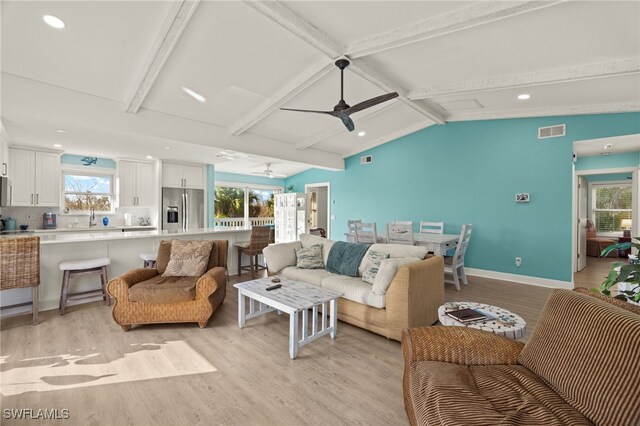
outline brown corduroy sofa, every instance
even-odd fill
[[[197,322],[201,328],[205,327],[209,319],[217,307],[223,302],[226,294],[228,240],[215,240],[212,249],[206,273],[199,277],[162,277],[170,258],[171,248],[171,241],[162,241],[159,247],[155,269],[134,269],[110,281],[108,285],[108,291],[116,300],[112,314],[115,321],[127,332],[133,324]]]
[[[640,365],[640,307],[578,288],[578,291],[555,290],[548,300],[530,340],[526,345],[509,339],[478,330],[460,327],[429,327],[403,330],[402,343],[405,364],[404,377],[404,397],[407,414],[412,425],[593,425],[640,426],[640,377],[637,372]]]

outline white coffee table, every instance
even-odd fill
[[[290,317],[289,349],[291,360],[296,358],[300,347],[309,343],[327,334],[333,339],[337,330],[337,302],[342,293],[322,288],[305,282],[297,281],[281,277],[267,277],[233,285],[238,289],[238,319],[239,327],[243,328],[246,320],[260,316],[274,311],[287,313]],[[264,290],[274,284],[272,278],[280,279],[281,288],[269,291]],[[248,299],[248,314],[246,307],[245,298]],[[309,309],[311,309],[311,317],[309,320]],[[318,317],[320,313],[320,321]]]
[[[457,308],[446,309],[448,304],[440,306],[438,310],[439,321],[446,326],[463,326],[482,330],[514,339],[519,339],[525,336],[526,328],[526,322],[522,317],[507,310],[496,306],[486,304],[470,302],[448,302],[457,304]],[[476,309],[487,313],[495,317],[505,316],[513,320],[514,324],[506,324],[496,320],[488,320],[463,323],[454,319],[446,314],[446,310],[461,309],[466,308]]]

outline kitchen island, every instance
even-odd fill
[[[73,232],[39,234],[41,247],[40,266],[41,283],[40,288],[40,310],[57,309],[59,301],[63,273],[58,269],[58,264],[63,261],[108,257],[112,260],[107,272],[110,280],[130,270],[142,267],[143,263],[139,256],[142,253],[157,252],[160,241],[175,239],[198,239],[229,240],[228,270],[232,271],[237,270],[237,255],[232,246],[237,242],[250,240],[251,227],[217,227],[198,229],[170,231],[163,230],[122,232],[104,231],[71,233]],[[31,289],[12,289],[2,291],[2,306],[4,306],[31,301]],[[75,278],[71,281],[70,288],[71,292],[84,291],[99,288],[99,277],[92,275]],[[30,312],[30,305],[17,308],[2,310],[2,316],[11,315],[21,311]],[[95,298],[76,302],[71,301],[67,306],[79,303],[101,300],[101,295]],[[9,238],[35,235],[27,233],[0,237]],[[72,313],[73,309],[64,314]]]

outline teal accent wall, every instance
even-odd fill
[[[214,207],[215,193],[215,166],[209,163],[206,170],[207,188],[207,208],[208,214],[207,221],[208,227],[214,227],[215,223],[215,211]]]
[[[84,156],[79,155],[63,154],[61,157],[61,164],[81,166],[86,166],[81,160]],[[97,158],[97,163],[85,167],[89,168],[91,167],[110,168],[115,169],[116,165],[115,161],[111,159],[102,158]]]
[[[631,178],[633,173],[613,173],[611,174],[589,175],[585,176],[585,179],[589,182],[617,181],[626,181]]]
[[[640,164],[640,150],[639,152],[635,152],[616,154],[605,156],[598,155],[600,156],[578,157],[576,163],[576,170],[581,171],[581,170],[602,169],[629,167],[638,167]]]
[[[230,173],[220,172],[216,172],[215,177],[215,181],[228,182],[250,184],[256,184],[278,186],[284,186],[284,178],[269,178],[265,176],[250,175]]]
[[[393,220],[413,220],[416,227],[420,220],[444,220],[446,233],[459,233],[462,224],[473,223],[474,230],[465,261],[468,267],[571,282],[572,172],[572,141],[640,133],[640,113],[611,114],[456,122],[430,127],[345,159],[345,170],[339,172],[311,169],[286,179],[285,186],[294,185],[296,191],[304,191],[305,183],[331,182],[331,214],[335,216],[331,228],[331,239],[343,240],[348,218],[377,223],[379,233],[384,233],[385,224]],[[565,137],[537,140],[537,128],[567,123],[567,133]],[[531,203],[516,204],[514,198],[520,192],[530,193]],[[373,154],[373,164],[361,165],[359,156]],[[522,256],[523,264],[519,269],[514,264],[514,256]]]

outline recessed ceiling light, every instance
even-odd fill
[[[149,155],[147,155],[146,158],[148,159],[152,159],[153,157]]]
[[[366,134],[366,132],[364,131],[360,131],[359,133],[358,131],[358,136],[361,137],[365,136]]]
[[[197,101],[202,103],[206,102],[206,98],[202,95],[186,87],[182,86],[182,90],[190,96],[197,100]]]
[[[168,150],[172,148],[169,146],[164,146],[164,149]]]
[[[610,149],[614,147],[614,144],[613,143],[610,143],[605,145],[604,146],[605,149]]]
[[[530,94],[522,93],[524,94],[520,94],[516,97],[520,100],[526,100],[530,99],[531,95]]]
[[[55,148],[61,148],[62,146],[61,144],[57,144],[57,143],[53,145]]]
[[[61,133],[67,133],[67,131],[62,129],[55,129],[56,132]]]
[[[52,27],[57,29],[61,29],[65,27],[65,23],[59,18],[55,16],[51,15],[44,15],[43,17],[43,21],[48,25]]]

